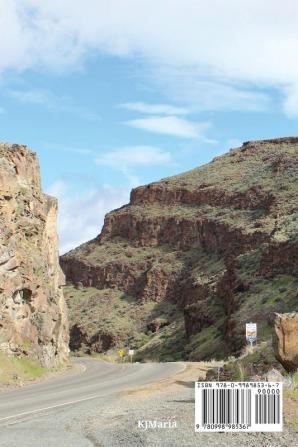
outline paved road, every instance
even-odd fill
[[[184,367],[181,363],[117,365],[109,364],[89,359],[75,360],[86,368],[84,372],[69,373],[38,384],[28,386],[21,389],[0,394],[0,447],[186,447],[203,446],[207,447],[240,446],[266,446],[275,447],[298,446],[297,435],[285,428],[284,433],[210,434],[194,433],[194,390],[190,384],[193,379],[192,374],[179,380],[171,387],[166,388],[165,392],[148,394],[142,397],[125,395],[119,396],[120,391],[170,376]],[[138,424],[140,420],[162,421],[173,420],[177,421],[177,428],[171,429],[148,430],[140,429]]]
[[[173,374],[184,367],[178,363],[160,363],[132,364],[112,364],[92,359],[76,359],[75,362],[81,364],[82,367],[80,372],[60,376],[50,379],[45,382],[26,386],[21,389],[0,393],[0,427],[7,422],[14,422],[20,419],[41,413],[64,409],[65,413],[72,407],[77,404],[106,397],[105,401],[115,396],[119,391],[165,378]]]

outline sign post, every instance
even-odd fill
[[[121,362],[123,362],[125,355],[125,349],[120,349],[118,352],[118,354],[121,360]]]
[[[128,352],[128,354],[130,358],[131,363],[132,363],[132,359],[134,354],[134,350],[133,349],[129,349]]]
[[[257,338],[257,324],[255,323],[249,322],[251,323],[246,323],[246,339],[247,343],[250,343],[251,351],[252,352],[253,343],[256,342]]]

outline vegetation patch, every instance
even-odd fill
[[[91,354],[131,347],[137,349],[139,359],[152,358],[159,359],[170,356],[175,343],[172,337],[173,332],[179,333],[179,328],[183,328],[183,313],[177,310],[176,305],[168,301],[157,302],[153,301],[139,302],[134,297],[127,295],[116,289],[107,289],[99,290],[95,288],[81,288],[77,289],[68,284],[64,289],[64,294],[70,310],[70,316],[71,328],[78,328],[77,336],[78,340],[77,344],[73,344],[72,348],[80,354],[85,353]],[[165,344],[165,339],[171,339],[171,348]],[[103,339],[109,340],[109,346],[103,346]],[[154,350],[157,345],[163,345],[162,350]],[[152,331],[151,325],[155,325],[157,331]]]
[[[108,214],[102,235],[63,256],[62,263],[68,280],[74,284],[95,285],[98,289],[75,289],[69,285],[65,290],[74,334],[81,344],[77,349],[93,352],[104,352],[104,346],[109,346],[107,350],[129,345],[137,347],[139,359],[166,359],[205,360],[226,358],[231,355],[240,355],[245,344],[245,324],[250,321],[258,323],[258,343],[271,341],[274,312],[289,312],[297,309],[297,261],[295,254],[298,240],[297,221],[297,182],[298,172],[297,141],[290,138],[273,141],[248,142],[241,147],[216,158],[210,163],[185,173],[138,188],[132,192],[130,204]],[[245,377],[249,372],[244,361],[235,373],[235,377]]]
[[[48,371],[45,368],[41,367],[39,363],[26,357],[17,356],[19,357],[9,356],[2,352],[0,352],[0,386],[18,385],[22,383],[27,380],[32,380],[40,377]]]

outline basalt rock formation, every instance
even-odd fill
[[[273,341],[273,345],[276,358],[284,367],[288,372],[292,372],[298,370],[298,313],[292,312],[293,313],[277,314],[275,315],[274,326]]]
[[[18,145],[0,144],[0,350],[10,354],[29,356],[47,367],[57,366],[67,361],[68,355],[68,330],[67,313],[62,288],[64,277],[59,265],[58,250],[58,242],[56,230],[57,200],[41,192],[39,165],[35,154],[24,146]]]
[[[290,137],[271,140],[245,142],[242,147],[230,150],[227,154],[215,158],[211,163],[182,174],[132,190],[130,203],[106,216],[101,234],[95,239],[69,252],[60,259],[68,284],[80,284],[83,290],[68,289],[67,296],[72,324],[86,335],[100,337],[102,318],[101,306],[103,290],[107,297],[111,291],[130,297],[142,312],[130,333],[124,335],[147,356],[162,358],[163,347],[166,346],[167,359],[179,351],[180,357],[197,360],[239,353],[245,341],[245,322],[257,321],[259,339],[268,339],[271,335],[272,315],[276,312],[289,312],[297,307],[298,242],[298,138]],[[170,323],[155,332],[148,333],[151,321],[160,317]],[[142,343],[134,342],[135,332],[145,334]],[[151,302],[154,312],[146,312],[145,304]],[[169,314],[164,309],[164,303],[171,303]],[[114,307],[107,310],[113,315]]]

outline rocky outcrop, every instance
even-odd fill
[[[249,248],[255,248],[268,239],[268,234],[258,229],[252,232],[246,232],[244,228],[237,227],[237,222],[233,225],[228,224],[215,218],[210,218],[206,209],[202,210],[195,208],[191,210],[195,212],[190,216],[185,216],[189,209],[180,209],[182,215],[170,216],[171,212],[175,211],[173,204],[170,209],[158,206],[152,209],[152,215],[148,216],[144,216],[140,215],[140,209],[135,210],[133,206],[122,209],[114,213],[109,214],[106,218],[104,228],[98,240],[103,243],[116,237],[121,237],[130,241],[133,245],[142,247],[151,246],[170,245],[178,249],[185,250],[196,247],[201,248],[227,256],[229,254],[237,255],[242,251]],[[150,208],[147,207],[146,213],[150,212]],[[144,199],[144,206],[146,206],[146,199]],[[238,245],[241,240],[241,246]]]
[[[87,329],[76,324],[71,327],[70,334],[70,350],[75,351],[80,350],[84,346],[91,347],[92,345],[92,350],[98,352],[104,352],[115,346],[117,344],[117,340],[109,333],[101,333],[91,334],[86,330]],[[91,354],[91,348],[89,351],[87,348],[87,353]]]
[[[246,142],[242,146],[216,158],[210,163],[185,173],[134,189],[131,193],[130,203],[106,216],[101,234],[95,239],[64,255],[60,260],[68,283],[82,283],[84,287],[95,287],[99,289],[116,289],[131,295],[138,302],[154,301],[158,303],[168,300],[175,304],[178,310],[183,312],[185,328],[180,338],[186,337],[190,344],[189,351],[195,346],[194,339],[205,346],[200,355],[198,349],[192,359],[208,358],[208,341],[211,335],[218,354],[238,354],[245,343],[245,321],[256,321],[260,328],[260,334],[268,334],[270,318],[273,312],[285,312],[293,310],[297,300],[298,208],[297,204],[298,186],[298,138],[291,137],[282,139]]]
[[[274,322],[273,345],[276,359],[281,363],[288,372],[292,372],[298,370],[298,313],[292,312],[293,313],[276,314]]]
[[[41,192],[39,167],[36,155],[25,146],[4,144],[0,144],[0,333],[0,349],[10,354],[25,354],[37,360],[46,367],[57,366],[66,362],[68,357],[68,330],[67,313],[62,290],[64,279],[58,260],[58,242],[56,229],[57,207],[57,200]]]
[[[121,290],[128,294],[137,295],[140,301],[151,300],[158,302],[166,298],[173,297],[173,285],[176,281],[177,272],[171,273],[166,271],[160,266],[153,266],[151,262],[142,262],[135,264],[131,263],[127,265],[116,261],[102,266],[95,266],[91,264],[82,262],[79,260],[72,260],[66,263],[62,260],[61,264],[65,273],[69,277],[79,277],[79,282],[86,287],[95,287],[100,289],[109,288],[116,288],[121,283]]]

